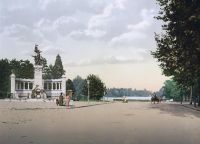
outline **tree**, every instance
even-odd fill
[[[52,74],[54,79],[57,79],[62,77],[63,74],[64,76],[65,72],[63,68],[62,61],[60,56],[59,53],[56,57],[55,63],[53,67],[53,73]]]
[[[14,59],[10,61],[9,64],[12,71],[13,71],[17,78],[24,78],[28,79],[29,78],[33,78],[34,76],[34,68],[32,63],[28,60],[19,60],[19,61],[15,59]]]
[[[188,0],[156,0],[160,6],[160,10],[159,14],[156,18],[163,21],[162,30],[163,28],[164,33],[155,35],[155,39],[157,43],[157,50],[151,54],[156,58],[157,58],[160,63],[160,67],[162,68],[163,72],[166,76],[173,76],[173,80],[174,80],[183,88],[187,88],[195,84],[196,80],[199,82],[200,76],[200,62],[199,64],[200,58],[200,19],[199,14],[200,10],[200,0],[194,0],[190,1]],[[198,83],[198,92],[200,96],[200,83]]]
[[[10,83],[10,77],[9,77],[11,73],[10,67],[8,59],[3,59],[1,60],[0,61],[0,98],[4,98],[8,95],[7,94],[10,90],[10,85],[9,87]]]
[[[10,61],[7,59],[4,59],[0,60],[0,97],[3,98],[7,97],[7,96],[10,92],[10,76],[12,71],[16,76],[18,78],[24,78],[28,79],[29,78],[33,78],[34,72],[33,64],[29,63],[31,62],[27,60],[19,60],[14,59]]]
[[[73,90],[71,91],[75,92],[75,90],[73,82],[69,79],[66,81],[66,90]]]
[[[89,89],[90,99],[95,100],[100,100],[104,95],[106,91],[106,89],[105,85],[99,77],[95,75],[91,74],[87,77],[87,78],[84,83],[83,89],[83,93],[84,95],[88,95],[88,87],[87,80],[89,80]]]
[[[169,99],[180,100],[181,96],[181,90],[178,86],[176,82],[172,80],[166,80],[164,83],[164,88],[163,95],[167,98]]]
[[[49,66],[45,67],[44,72],[43,78],[46,79],[53,79],[53,65],[50,64]]]
[[[75,90],[75,94],[78,99],[82,99],[82,95],[84,94],[82,94],[84,83],[85,82],[84,79],[83,79],[79,76],[78,76],[73,79],[73,83]]]

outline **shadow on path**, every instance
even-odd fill
[[[71,105],[70,108],[68,108],[65,106],[50,107],[46,107],[40,108],[42,107],[36,108],[9,108],[12,110],[41,110],[46,109],[44,110],[57,109],[72,109],[85,108],[99,105],[110,104],[108,102],[106,103],[100,103],[92,104],[77,106]]]
[[[189,117],[187,116],[192,115],[194,116],[200,118],[200,111],[195,110],[187,107],[185,105],[177,104],[172,103],[172,104],[165,103],[161,103],[159,104],[150,104],[150,107],[148,107],[152,109],[156,109],[160,110],[160,113],[163,114],[170,114],[174,116],[183,117]]]

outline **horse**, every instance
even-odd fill
[[[152,97],[151,98],[151,103],[154,102],[154,105],[156,101],[158,105],[159,101],[160,103],[162,99],[160,98],[162,97],[154,96]]]

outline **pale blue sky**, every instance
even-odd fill
[[[105,81],[107,87],[118,87],[142,89],[157,90],[161,87],[166,78],[162,75],[157,63],[150,54],[150,50],[155,50],[156,46],[154,38],[154,32],[160,32],[161,28],[160,23],[152,18],[157,14],[158,8],[155,0],[2,0],[0,3],[0,58],[12,58],[33,60],[31,56],[33,54],[34,44],[37,43],[42,51],[43,56],[47,59],[49,64],[54,62],[57,54],[60,53],[66,73],[66,76],[71,79],[78,75],[84,78],[91,73],[96,74]]]

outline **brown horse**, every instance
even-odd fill
[[[157,103],[161,102],[161,97],[156,96],[152,96],[154,97],[151,97],[151,103],[154,102],[154,105],[156,101]]]

